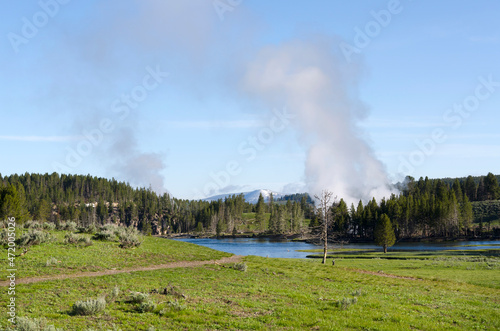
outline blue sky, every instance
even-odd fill
[[[58,171],[114,178],[161,191],[166,190],[180,198],[199,198],[214,194],[265,188],[284,192],[304,191],[323,186],[356,199],[377,192],[376,186],[400,180],[405,176],[449,177],[500,173],[500,133],[498,129],[500,102],[500,4],[496,1],[330,1],[198,0],[168,1],[153,0],[95,1],[42,0],[38,1],[9,2],[0,15],[0,54],[1,174]],[[281,65],[285,69],[279,82],[272,72]],[[352,177],[366,181],[379,178],[365,188]],[[338,102],[344,104],[340,112],[333,110]],[[318,161],[321,150],[329,155]],[[322,102],[331,95],[337,96],[332,101]]]

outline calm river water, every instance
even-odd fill
[[[176,239],[181,241],[188,242],[208,247],[214,249],[239,255],[253,255],[266,257],[283,258],[304,258],[313,253],[301,252],[297,252],[297,250],[313,249],[317,249],[322,247],[302,242],[282,240],[275,240],[267,238],[237,238],[215,239],[192,239]],[[421,251],[426,250],[465,249],[500,249],[500,241],[462,241],[456,242],[435,243],[427,242],[397,243],[388,250],[417,250]],[[360,243],[354,244],[343,245],[344,248],[351,248],[380,249],[382,248],[371,244]],[[334,245],[332,248],[336,248],[341,246]],[[482,245],[469,247],[468,245]]]

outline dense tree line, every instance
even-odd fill
[[[310,229],[314,230],[321,220],[307,194],[300,194],[276,201],[272,198],[267,204],[261,195],[257,204],[246,203],[242,194],[211,202],[176,199],[167,193],[160,195],[147,188],[133,188],[128,183],[84,175],[34,174],[26,173],[22,175],[0,176],[0,220],[13,215],[20,223],[30,219],[56,222],[74,220],[82,225],[111,223],[117,223],[136,227],[143,232],[157,234],[196,232],[206,232],[214,234],[236,233],[244,213],[254,212],[258,231],[273,234],[299,233],[304,231],[305,220],[310,219]],[[500,190],[497,177],[490,173],[486,176],[457,179],[435,179],[421,178],[417,181],[408,176],[404,186],[400,187],[401,193],[379,201],[373,200],[349,206],[341,199],[334,206],[332,211],[335,216],[329,233],[334,233],[338,236],[371,240],[378,222],[383,214],[388,216],[398,238],[407,238],[437,236],[454,236],[467,234],[474,219],[473,210],[485,222],[498,218]]]
[[[150,189],[140,188],[133,188],[127,183],[90,176],[49,174],[32,174],[26,173],[22,175],[0,176],[0,219],[13,216],[21,223],[30,219],[56,222],[74,220],[84,226],[92,224],[119,223],[129,226],[133,226],[146,233],[162,234],[171,233],[184,233],[194,231],[216,233],[233,233],[238,231],[237,226],[241,221],[243,213],[255,212],[261,207],[245,202],[243,195],[234,195],[222,200],[208,202],[177,199],[172,197],[167,193],[159,195]],[[288,202],[282,209],[284,221],[282,231],[298,229],[299,219],[302,215],[296,208],[301,204]],[[273,213],[275,209],[266,205],[260,212]],[[261,218],[261,231],[267,231],[265,224],[266,218]],[[292,227],[287,224],[291,221]]]
[[[490,219],[500,219],[497,207],[499,201],[491,201],[500,198],[500,190],[497,177],[490,173],[486,177],[474,178],[470,176],[462,180],[457,179],[449,180],[421,178],[417,181],[411,177],[406,178],[405,185],[400,187],[401,193],[382,200],[378,202],[374,199],[365,204],[360,201],[356,207],[353,203],[349,208],[342,198],[333,208],[332,212],[335,216],[335,221],[331,226],[331,232],[341,237],[346,237],[373,240],[375,228],[380,221],[380,216],[384,214],[388,216],[394,229],[397,238],[435,237],[452,237],[470,234],[474,217],[472,200],[476,204],[481,204],[483,212],[488,213]],[[318,226],[314,222],[310,222],[312,227]]]

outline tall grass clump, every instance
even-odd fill
[[[104,297],[100,297],[96,299],[88,299],[84,301],[77,301],[72,307],[71,313],[74,315],[82,315],[86,316],[90,315],[94,315],[104,310],[106,306],[106,302]]]

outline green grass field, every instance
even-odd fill
[[[356,256],[344,255],[336,257],[335,266],[321,264],[320,260],[274,259],[250,256],[243,259],[248,268],[246,272],[231,268],[232,264],[224,265],[212,264],[196,267],[131,272],[105,276],[48,281],[16,285],[17,312],[19,316],[45,317],[48,323],[65,330],[154,330],[294,330],[500,330],[500,260],[495,256],[484,256],[481,252],[463,257],[444,253],[428,257],[407,254],[405,259],[360,258],[364,253],[358,251]],[[182,260],[214,259],[229,255],[191,244],[147,236],[141,246],[133,250],[123,250],[113,243],[108,246],[97,245],[71,250],[63,256],[63,244],[51,243],[33,247],[25,256],[17,258],[19,276],[33,275],[38,268],[42,274],[48,275],[54,273],[44,264],[49,256],[60,256],[68,260],[58,273],[80,272],[85,266],[95,268],[120,267],[124,264],[142,266]],[[69,312],[76,301],[110,294],[115,286],[120,289],[120,294],[108,303],[104,311],[92,316],[74,316]],[[130,302],[130,292],[148,292],[174,285],[180,295],[150,294],[157,306],[153,311],[140,313],[137,304]],[[3,304],[0,322],[1,330],[8,325],[6,308]],[[1,302],[8,302],[10,296],[5,289],[0,296]],[[96,255],[105,246],[107,252]],[[412,277],[412,279],[395,278],[394,276]]]
[[[141,245],[133,249],[120,249],[118,242],[93,240],[93,245],[86,247],[79,247],[74,245],[62,244],[66,231],[50,231],[55,241],[31,247],[27,254],[16,258],[16,263],[19,278],[59,274],[71,274],[86,271],[95,271],[163,264],[169,262],[219,259],[230,254],[209,249],[205,249],[193,244],[188,244],[170,240],[165,245],[166,239],[157,237],[145,236]],[[56,259],[58,264],[47,267],[45,263],[52,258]],[[5,279],[6,271],[2,269],[2,279]],[[91,237],[89,233],[79,235]]]

